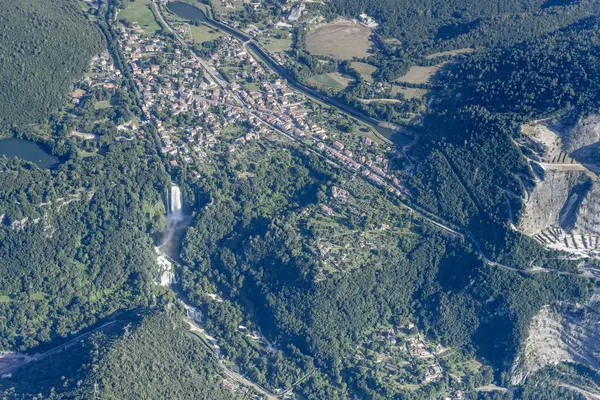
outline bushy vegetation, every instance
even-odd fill
[[[66,0],[60,0],[49,2],[32,0],[18,1],[2,0],[0,4],[2,15],[0,19],[2,25],[0,55],[0,132],[14,125],[29,124],[43,119],[64,104],[65,97],[73,80],[81,75],[87,70],[90,58],[99,52],[102,42],[102,36],[97,28],[87,21],[76,3]]]

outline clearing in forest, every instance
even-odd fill
[[[400,92],[407,100],[416,99],[421,99],[429,92],[425,89],[415,88],[407,88],[395,85],[392,85],[392,94],[394,95]]]
[[[307,50],[312,54],[318,56],[329,56],[337,59],[346,60],[354,58],[352,57],[361,58],[368,56],[372,43],[370,39],[371,33],[371,29],[355,21],[347,20],[339,20],[332,23],[319,26],[310,32],[307,37],[306,44]]]
[[[461,54],[466,54],[471,53],[475,51],[475,49],[471,48],[462,48],[453,50],[434,53],[429,55],[424,58],[427,59],[431,59],[439,57],[448,56],[453,56]]]

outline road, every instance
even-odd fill
[[[0,373],[4,374],[13,372],[18,369],[32,362],[40,361],[46,358],[65,350],[73,345],[81,339],[118,322],[119,321],[115,320],[110,322],[106,323],[99,327],[85,333],[79,335],[67,342],[53,348],[43,353],[39,354],[35,354],[31,356],[24,355],[24,360],[16,365],[12,365],[3,369],[0,369]]]
[[[269,54],[258,42],[244,33],[228,25],[207,17],[204,22],[216,28],[224,31],[236,37],[242,41],[243,47],[253,51],[269,68],[286,80],[290,86],[311,98],[338,109],[339,111],[375,128],[380,127],[399,131],[408,136],[415,136],[414,132],[410,131],[408,128],[373,118],[342,102],[332,97],[328,96],[301,83],[276,61]],[[157,4],[157,0],[153,0],[153,7],[161,22],[170,32],[174,34],[179,42],[187,46],[187,43],[180,37],[176,33],[165,20]],[[203,65],[211,68],[206,62],[202,61]]]
[[[579,393],[583,395],[587,400],[600,400],[600,394],[596,393],[593,393],[566,383],[560,383],[559,386]]]
[[[291,87],[303,93],[309,97],[326,103],[336,108],[341,112],[353,117],[374,127],[384,126],[396,129],[408,135],[414,135],[405,128],[395,125],[387,124],[365,115],[352,108],[299,83],[264,50],[260,46],[256,41],[242,32],[220,22],[208,18],[205,22],[229,33],[242,40],[245,46],[252,48],[257,55],[275,72],[288,81]],[[475,250],[486,265],[519,273],[526,276],[531,276],[538,273],[547,273],[554,272],[559,274],[589,278],[595,278],[594,274],[586,270],[578,274],[536,267],[524,270],[509,266],[493,260],[486,255],[479,242],[467,228],[457,226],[426,210],[408,198],[398,198],[403,207],[427,222],[451,235],[465,238],[473,243]],[[155,0],[153,3],[154,9],[161,22],[177,39],[184,47],[188,48],[209,74],[220,86],[236,99],[240,107],[245,108],[242,101],[229,87],[228,83],[223,80],[215,69],[195,54],[188,44],[166,22]],[[267,122],[255,111],[251,111],[253,115],[276,132],[297,143],[309,151],[345,170],[354,173],[337,161]],[[381,178],[386,184],[386,188],[390,187],[397,190],[403,190],[386,178]],[[374,173],[368,166],[360,164],[362,168]]]

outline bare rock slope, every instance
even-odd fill
[[[512,369],[511,379],[513,384],[519,384],[529,375],[548,365],[554,365],[565,361],[582,363],[600,370],[600,330],[598,326],[600,322],[600,314],[589,307],[564,306],[544,306],[531,321],[528,334],[523,344],[522,352],[516,360]]]
[[[600,182],[598,175],[600,168],[600,115],[591,115],[570,126],[558,121],[533,122],[522,127],[524,142],[522,146],[527,147],[530,164],[536,176],[533,186],[529,189],[516,225],[519,230],[550,248],[567,251],[583,256],[600,254]]]

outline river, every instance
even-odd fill
[[[379,121],[333,97],[324,94],[307,86],[295,78],[290,72],[275,61],[266,51],[247,35],[223,23],[206,16],[203,11],[187,3],[175,1],[167,3],[167,8],[173,13],[180,17],[192,20],[199,20],[224,31],[236,37],[242,41],[247,42],[247,46],[271,69],[288,81],[289,85],[299,91],[312,98],[334,107],[362,122],[373,127],[380,134],[399,146],[405,145],[413,140],[413,135],[408,134],[407,130],[399,127],[393,129],[386,127]]]
[[[34,142],[22,139],[14,138],[8,138],[6,139],[0,139],[0,156],[15,157],[28,161],[35,164],[44,169],[50,169],[56,167],[60,162],[58,157],[54,156],[49,153],[40,145]]]

